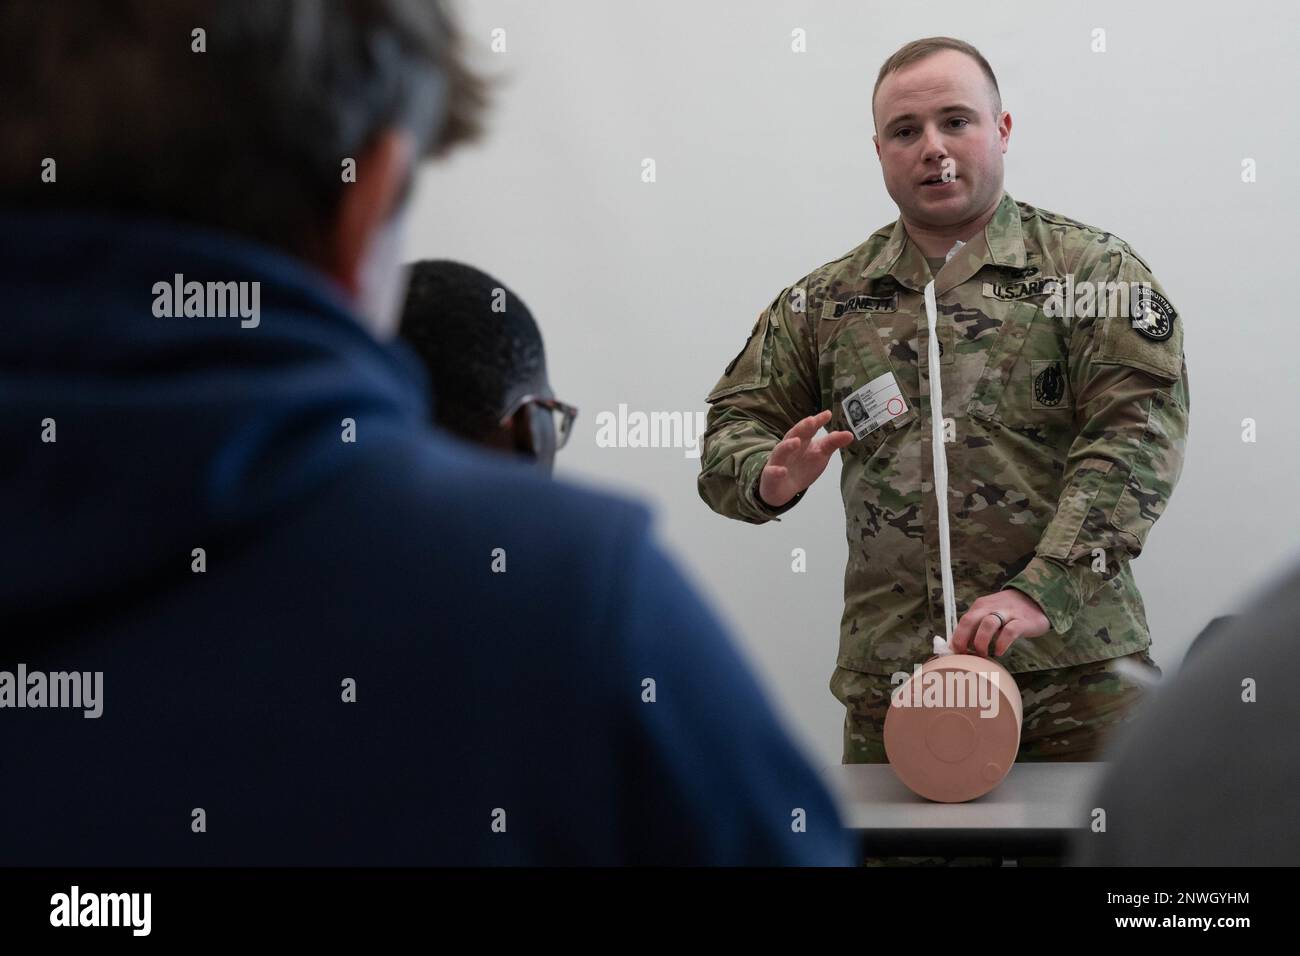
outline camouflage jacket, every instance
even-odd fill
[[[1014,673],[1080,664],[1134,653],[1151,644],[1144,607],[1130,567],[1181,475],[1190,402],[1180,317],[1133,248],[1113,235],[1004,196],[989,224],[951,257],[935,281],[949,493],[951,556],[958,618],[976,598],[1010,586],[1034,598],[1051,622],[1046,635],[1018,640],[1000,660]],[[930,656],[932,635],[944,635],[941,571],[933,477],[927,323],[923,294],[931,269],[900,220],[781,292],[759,317],[744,347],[712,390],[697,490],[717,513],[756,524],[775,519],[800,500],[772,509],[756,495],[759,476],[772,448],[800,418],[831,408],[830,430],[855,430],[859,437],[840,453],[848,551],[838,664],[846,669],[890,675]],[[896,379],[887,407],[869,401]],[[1115,298],[1132,288],[1136,307]]]

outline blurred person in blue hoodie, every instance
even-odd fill
[[[0,632],[1,864],[849,864],[852,851],[827,792],[782,728],[724,629],[651,537],[649,510],[633,501],[564,484],[429,433],[426,378],[412,354],[394,345],[405,205],[418,164],[478,135],[487,87],[465,64],[455,24],[442,8],[422,0],[4,3],[0,15],[0,285],[6,316],[0,344]]]

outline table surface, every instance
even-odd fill
[[[852,830],[881,832],[962,830],[967,831],[1066,831],[1087,828],[1091,822],[1090,808],[1086,805],[1105,763],[1099,762],[1031,762],[1014,765],[997,789],[971,802],[950,804],[930,801],[907,789],[888,764],[831,765],[822,769],[823,776],[837,801],[845,827]]]

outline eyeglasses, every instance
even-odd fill
[[[526,395],[514,402],[501,418],[500,425],[506,425],[514,414],[525,405],[531,403],[550,412],[557,437],[556,449],[563,448],[571,436],[573,423],[578,413],[577,407],[549,397]]]

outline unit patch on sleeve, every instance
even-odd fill
[[[1169,339],[1173,331],[1173,324],[1178,315],[1166,298],[1147,284],[1142,284],[1138,290],[1137,306],[1133,309],[1137,317],[1132,320],[1133,328],[1146,337],[1155,341],[1163,341]]]

